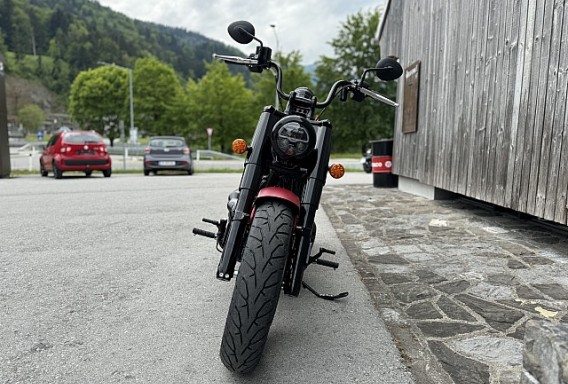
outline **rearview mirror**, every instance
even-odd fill
[[[403,71],[402,67],[394,57],[387,57],[382,59],[377,63],[376,68],[377,77],[384,81],[390,81],[398,79],[402,75]]]
[[[248,44],[254,39],[255,35],[255,28],[250,22],[246,21],[238,21],[231,23],[228,27],[228,32],[231,37],[237,42],[241,44]]]

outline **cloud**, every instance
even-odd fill
[[[254,44],[243,46],[231,40],[226,29],[231,22],[238,20],[246,20],[255,25],[257,37],[275,50],[279,47],[285,53],[297,50],[302,54],[304,63],[309,64],[316,62],[321,55],[332,56],[334,52],[328,43],[336,37],[342,23],[346,21],[347,17],[362,10],[366,11],[382,5],[385,0],[290,0],[286,2],[274,0],[257,1],[213,0],[206,2],[202,0],[98,0],[99,3],[132,18],[182,28],[199,33],[207,37],[238,48],[246,53],[254,52]]]

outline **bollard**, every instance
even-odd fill
[[[372,149],[372,161],[373,183],[374,187],[383,188],[396,188],[398,183],[398,179],[397,175],[392,174],[392,163],[393,141],[392,139],[386,139],[380,140],[371,141]]]

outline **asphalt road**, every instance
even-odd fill
[[[356,272],[323,210],[318,214],[318,236],[316,245],[337,250],[336,260],[342,263],[337,271],[319,266],[309,267],[304,280],[320,291],[330,293],[349,291],[349,297],[335,302],[321,300],[304,290],[298,298],[282,296],[261,364],[253,374],[242,377],[231,375],[218,359],[218,351],[233,284],[214,279],[218,259],[213,240],[191,235],[193,226],[207,228],[201,217],[220,218],[225,215],[226,195],[238,185],[239,174],[211,174],[152,176],[126,174],[103,178],[99,172],[90,178],[64,175],[62,180],[29,176],[0,180],[0,383],[211,383],[412,383],[411,378]],[[332,183],[371,182],[371,175],[357,173]]]

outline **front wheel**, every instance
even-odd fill
[[[285,264],[291,248],[294,217],[292,209],[281,201],[266,201],[257,206],[243,253],[227,318],[220,350],[220,357],[224,365],[233,372],[244,373],[252,371],[259,362],[277,306],[281,289]]]

